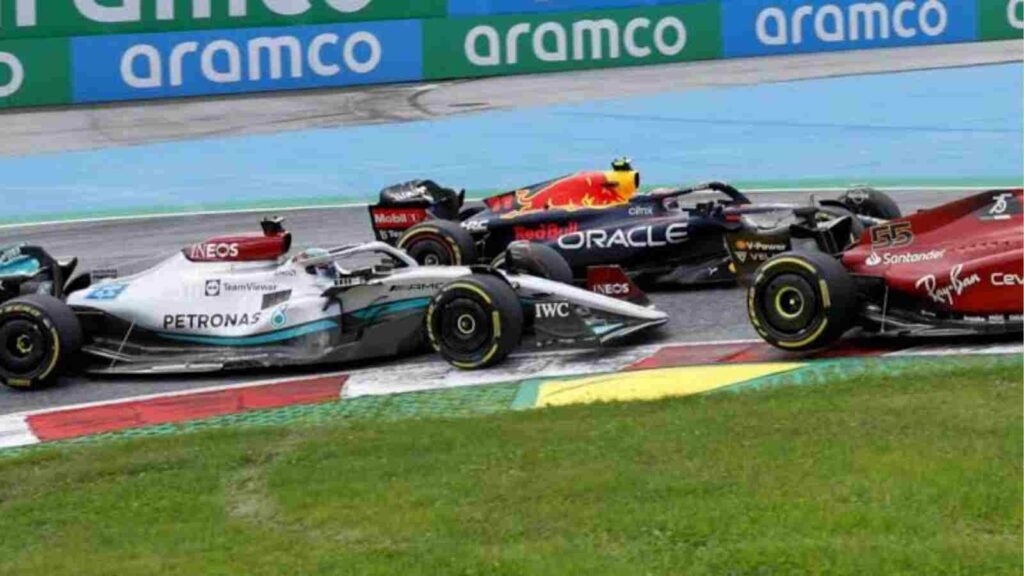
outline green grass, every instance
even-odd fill
[[[477,417],[224,430],[47,450],[0,460],[0,573],[5,574],[675,574],[1020,574],[1022,566],[1022,364],[979,359],[965,363],[936,360],[897,375],[859,373],[825,386],[797,386],[643,403],[584,406]]]

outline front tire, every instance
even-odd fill
[[[455,222],[443,220],[432,220],[414,226],[405,232],[398,241],[397,247],[405,251],[421,265],[436,266],[458,266],[475,264],[476,260],[475,245],[471,234]]]
[[[748,290],[748,314],[755,329],[765,341],[784,350],[803,351],[823,348],[835,342],[853,326],[858,312],[858,297],[855,282],[839,261],[826,254],[788,252],[770,259],[757,270],[753,283]]]
[[[497,364],[519,345],[523,328],[523,312],[515,291],[504,281],[498,277],[485,275],[473,275],[453,281],[437,293],[428,308],[425,319],[428,337],[432,347],[452,365],[462,369],[478,369]]]
[[[0,304],[0,383],[11,387],[23,389],[39,389],[52,384],[58,379],[68,362],[81,348],[83,338],[81,327],[73,311],[62,301],[47,295],[29,295]]]

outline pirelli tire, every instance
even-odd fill
[[[473,236],[456,222],[444,220],[432,220],[414,226],[403,233],[398,242],[397,247],[405,251],[421,265],[456,266],[476,264],[476,251]]]
[[[434,350],[453,366],[467,370],[484,368],[498,363],[520,344],[523,328],[523,312],[517,294],[502,278],[485,274],[475,274],[451,282],[439,291],[428,306],[425,321],[429,341]]]
[[[899,218],[903,215],[894,199],[887,194],[874,188],[866,187],[857,187],[847,191],[839,197],[839,201],[858,215],[887,220]]]
[[[507,248],[491,262],[492,267],[506,270],[510,272],[527,274],[565,284],[572,284],[574,279],[571,267],[562,255],[556,250],[548,245],[525,241],[517,241],[509,244]]]
[[[838,260],[828,255],[820,253],[788,252],[774,257],[759,267],[748,291],[748,314],[755,329],[764,340],[781,349],[793,351],[805,351],[823,348],[835,342],[856,323],[859,308],[857,288],[854,280]]]
[[[29,390],[43,388],[56,382],[70,361],[81,348],[83,340],[82,330],[75,313],[63,302],[49,295],[29,295],[8,301],[0,305],[0,383],[10,387]]]

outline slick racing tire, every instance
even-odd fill
[[[458,266],[475,264],[476,258],[475,245],[471,234],[455,222],[443,220],[432,220],[414,226],[405,232],[399,240],[397,247],[404,250],[421,265],[442,266]]]
[[[567,261],[558,251],[547,245],[525,241],[517,241],[509,244],[506,250],[492,261],[492,267],[502,269],[514,273],[522,273],[566,284],[572,284],[574,279],[572,271]]]
[[[504,359],[520,343],[523,327],[523,313],[518,297],[513,289],[502,279],[495,276],[477,274],[453,281],[437,293],[430,303],[425,318],[427,334],[432,347],[452,365],[462,369],[477,369],[493,365]]]
[[[25,389],[39,389],[54,383],[61,374],[68,362],[80,349],[83,339],[81,327],[73,311],[66,304],[55,298],[45,295],[28,295],[0,304],[0,383],[11,387]]]
[[[774,257],[759,267],[748,291],[748,314],[755,329],[768,343],[785,350],[800,351],[819,349],[832,344],[853,326],[858,312],[857,289],[853,279],[839,261],[829,255],[818,253],[787,252]]]
[[[889,220],[901,217],[901,212],[895,201],[887,194],[879,190],[868,187],[858,187],[847,191],[839,197],[839,201],[856,214],[880,219]]]

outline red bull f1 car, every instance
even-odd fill
[[[0,251],[0,384],[32,389],[54,382],[62,372],[73,369],[106,374],[190,373],[262,367],[334,363],[407,354],[429,345],[451,364],[464,369],[482,368],[498,362],[519,345],[524,328],[531,328],[540,346],[597,346],[664,323],[668,318],[660,311],[528,274],[506,272],[487,267],[423,267],[403,252],[381,242],[309,250],[288,257],[291,237],[278,220],[266,220],[262,234],[222,236],[186,247],[152,268],[135,275],[89,274],[73,276],[75,260],[57,261],[39,247],[16,246]],[[507,257],[516,270],[542,270],[558,258],[540,246],[516,245]]]
[[[383,189],[379,203],[369,209],[376,238],[401,248],[420,263],[444,265],[494,263],[515,240],[541,243],[557,251],[569,264],[569,277],[559,277],[560,281],[583,280],[592,266],[621,264],[632,277],[648,284],[694,285],[736,281],[730,265],[733,258],[724,241],[724,234],[744,228],[752,217],[771,220],[771,215],[790,215],[795,205],[753,204],[747,196],[728,184],[718,183],[640,193],[640,175],[627,160],[618,160],[609,171],[585,171],[561,177],[485,199],[480,206],[466,207],[464,195],[427,180],[418,180]],[[893,200],[873,189],[849,191],[818,214],[853,212],[865,220],[885,219],[900,216]],[[743,258],[766,260],[771,253],[789,249],[787,238],[766,248],[756,244],[743,251]]]
[[[857,325],[871,332],[903,336],[924,335],[946,336],[1021,333],[1024,329],[1024,217],[1022,210],[1022,189],[985,192],[906,217],[892,220],[865,231],[854,244],[843,242],[848,235],[848,218],[819,222],[809,210],[799,213],[801,221],[785,232],[794,238],[794,251],[779,254],[757,267],[748,290],[748,311],[753,326],[766,341],[782,349],[800,351],[826,347]]]

